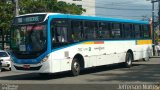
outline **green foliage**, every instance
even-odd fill
[[[13,15],[14,11],[13,13],[14,9],[13,11],[14,5],[10,3],[7,3],[3,1],[4,2],[0,2],[0,29],[4,30],[5,34],[7,29],[8,30],[11,24],[11,20],[12,20],[14,13]]]
[[[20,14],[32,13],[43,12],[41,11],[45,12],[45,6],[42,2],[27,0],[20,0],[19,3]]]
[[[75,14],[79,14],[79,15],[83,13],[84,11],[85,13],[85,9],[82,8],[74,4],[70,4],[62,1],[57,2],[57,0],[19,0],[19,11],[20,9],[19,13],[22,14],[32,13],[45,12],[63,13]],[[15,13],[14,14],[15,3],[12,2],[13,0],[0,0],[0,29],[2,29],[6,31],[10,29],[9,28],[10,26]],[[11,1],[9,2],[7,1]]]
[[[49,12],[64,13],[75,14],[79,14],[79,15],[83,13],[84,11],[85,13],[85,9],[82,8],[74,4],[70,4],[62,1],[57,2],[57,0],[32,0],[34,1],[28,0],[20,0],[19,4],[20,10],[20,14],[32,13],[45,12]]]
[[[64,13],[77,14],[81,14],[86,11],[85,10],[85,9],[82,8],[74,4],[67,3],[62,1],[58,2],[57,5],[58,9],[56,10],[60,10],[56,12]]]

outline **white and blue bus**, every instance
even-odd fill
[[[11,47],[12,63],[13,61],[12,68],[13,71],[21,72],[44,73],[44,74],[49,73],[54,73],[66,71],[71,71],[74,76],[79,75],[82,69],[92,67],[111,64],[120,63],[128,68],[132,65],[132,61],[141,59],[148,60],[152,53],[152,43],[149,26],[149,22],[145,21],[133,20],[110,18],[91,16],[86,16],[65,14],[53,13],[33,13],[31,14],[27,14],[18,16],[14,18],[11,30]]]

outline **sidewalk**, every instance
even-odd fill
[[[160,55],[159,57],[157,52],[158,51],[156,51],[154,56],[149,57],[152,58],[160,58]],[[153,55],[153,54],[152,53],[152,55]]]
[[[160,58],[160,56],[152,56],[149,58]]]

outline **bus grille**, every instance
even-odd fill
[[[27,68],[16,66],[14,64],[14,67],[18,70],[39,70],[42,66],[42,65],[37,67],[33,67]]]

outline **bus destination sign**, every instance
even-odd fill
[[[44,14],[42,15],[30,15],[26,16],[18,17],[15,18],[13,24],[24,24],[33,23],[42,22],[44,20],[45,16]]]

